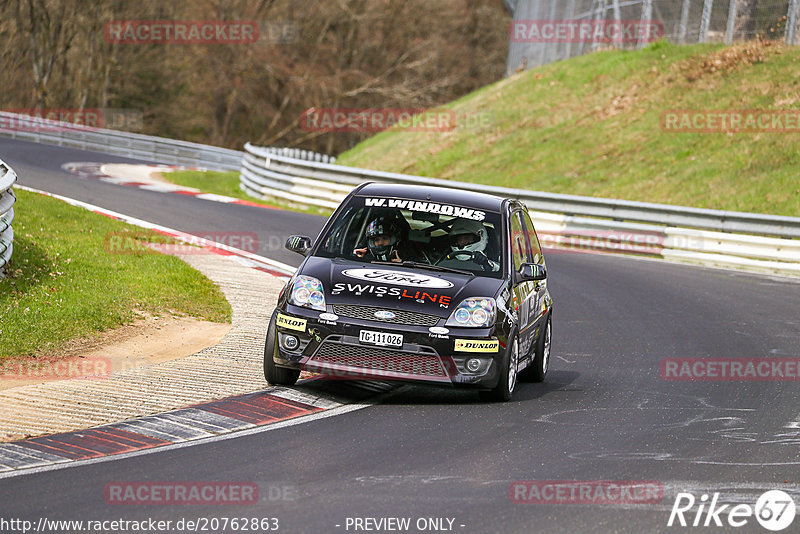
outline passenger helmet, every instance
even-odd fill
[[[458,219],[452,226],[449,235],[450,245],[453,253],[466,252],[484,252],[488,243],[488,233],[482,222],[466,219]],[[459,238],[459,236],[469,236],[469,239]]]

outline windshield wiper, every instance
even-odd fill
[[[475,273],[469,271],[425,263],[421,263],[407,260],[400,263],[396,262],[372,261],[370,263],[385,265],[395,266],[399,265],[408,268],[418,268],[432,270],[442,272],[447,272],[474,277]]]

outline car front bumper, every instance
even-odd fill
[[[498,382],[501,357],[505,352],[507,336],[496,327],[480,329],[470,328],[448,328],[448,333],[433,333],[429,327],[343,317],[333,321],[321,319],[319,312],[287,304],[285,310],[278,309],[275,364],[279,366],[309,371],[331,379],[354,380],[374,379],[409,381],[483,389],[492,389]],[[403,346],[394,347],[363,343],[359,339],[361,330],[403,335]],[[444,328],[445,319],[441,319],[433,330]]]

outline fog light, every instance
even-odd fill
[[[466,365],[467,370],[473,373],[477,372],[480,369],[481,365],[481,360],[477,358],[469,358],[471,359],[467,360]]]
[[[293,351],[299,347],[299,341],[297,337],[293,335],[283,335],[283,346],[286,350]]]

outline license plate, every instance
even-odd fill
[[[377,345],[381,346],[402,347],[403,343],[403,335],[380,332],[360,330],[359,341],[362,343]]]

